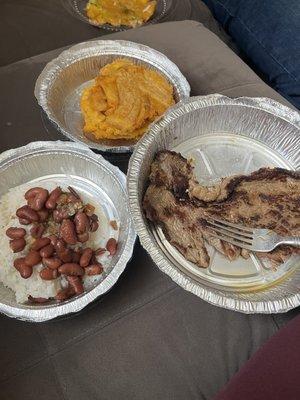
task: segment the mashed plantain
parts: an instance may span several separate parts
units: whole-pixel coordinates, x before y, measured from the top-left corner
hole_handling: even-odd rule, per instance
[[[137,65],[126,59],[118,59],[102,68],[98,77],[96,77],[93,85],[85,89],[81,98],[81,108],[84,119],[84,133],[90,137],[92,135],[94,140],[109,139],[137,139],[143,135],[149,124],[166,111],[174,102],[172,85],[161,75],[157,72],[143,66]]]
[[[108,23],[114,26],[119,26],[121,25],[133,27],[140,25],[150,19],[154,13],[156,8],[156,0],[92,0],[89,1],[86,7],[87,16],[93,23],[102,24]]]

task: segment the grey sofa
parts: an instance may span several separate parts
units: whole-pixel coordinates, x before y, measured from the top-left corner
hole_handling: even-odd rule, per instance
[[[288,320],[297,314],[297,310],[284,315],[245,315],[217,308],[208,304],[177,286],[157,269],[137,242],[132,260],[118,283],[112,291],[79,314],[47,323],[36,325],[20,322],[0,315],[0,382],[1,398],[12,400],[50,399],[69,400],[124,400],[190,400],[211,399],[256,350]],[[268,96],[284,104],[288,102],[266,85],[261,80],[224,42],[200,23],[195,21],[170,22],[106,36],[102,39],[126,39],[146,44],[161,51],[177,64],[191,85],[193,96],[219,92],[230,97],[249,96]],[[1,125],[1,151],[37,140],[54,140],[63,138],[43,118],[33,96],[33,91],[35,80],[45,64],[60,53],[61,49],[33,56],[34,46],[25,59],[0,67],[1,97],[0,121]],[[127,158],[113,156],[109,159],[126,170]],[[77,34],[76,41],[86,40],[94,35]],[[95,37],[99,33],[92,28]]]

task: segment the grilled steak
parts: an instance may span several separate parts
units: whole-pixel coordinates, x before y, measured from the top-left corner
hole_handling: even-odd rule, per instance
[[[150,182],[144,197],[143,205],[147,218],[156,223],[160,224],[168,240],[183,254],[185,258],[201,267],[207,267],[210,262],[206,247],[206,242],[210,244],[227,257],[232,260],[240,256],[249,257],[248,252],[211,236],[211,229],[207,226],[206,221],[209,216],[216,216],[221,219],[253,228],[268,228],[279,234],[289,236],[300,236],[300,173],[277,168],[262,168],[249,175],[242,175],[225,178],[217,185],[210,187],[206,187],[199,184],[194,177],[192,164],[178,153],[167,151],[163,151],[158,153],[151,167]],[[293,253],[297,253],[300,250],[289,246],[280,246],[272,252],[258,255],[262,257],[267,257],[278,265],[285,260]]]

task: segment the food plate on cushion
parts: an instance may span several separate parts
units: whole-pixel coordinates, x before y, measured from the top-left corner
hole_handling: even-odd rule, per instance
[[[118,26],[114,26],[108,23],[104,24],[99,24],[96,22],[89,19],[87,15],[86,8],[88,0],[62,0],[63,6],[74,16],[87,23],[109,31],[123,31],[132,28],[122,25]],[[156,6],[154,13],[150,19],[142,24],[137,26],[143,26],[145,25],[157,23],[167,16],[169,12],[172,8],[173,0],[158,0]]]
[[[76,45],[63,52],[55,59],[46,65],[37,80],[34,93],[37,100],[49,119],[61,133],[70,139],[86,145],[96,150],[114,152],[131,152],[136,142],[123,140],[111,140],[93,141],[83,134],[83,119],[80,105],[80,101],[83,90],[92,83],[102,67],[120,58],[125,58],[132,61],[135,65],[145,66],[161,74],[173,87],[173,95],[176,103],[189,97],[190,87],[187,81],[174,63],[161,53],[147,46],[127,41],[113,41],[97,40]]]
[[[116,254],[111,257],[103,264],[104,272],[97,280],[89,280],[85,288],[85,292],[60,303],[54,300],[44,304],[18,304],[12,290],[0,283],[0,312],[12,317],[27,321],[38,322],[49,320],[59,316],[80,311],[87,305],[111,289],[121,275],[132,255],[136,235],[135,235],[127,203],[123,198],[127,198],[126,187],[126,177],[119,169],[108,162],[101,156],[94,153],[86,147],[77,143],[65,142],[34,142],[22,147],[6,151],[0,155],[0,177],[1,185],[0,196],[2,200],[10,189],[25,185],[46,187],[51,183],[65,187],[71,186],[92,204],[99,208],[103,214],[103,221],[118,221],[118,249]],[[0,221],[2,234],[4,228],[3,216],[12,205],[7,205],[1,200],[0,203],[2,210]],[[2,244],[0,253],[1,255],[8,239],[3,233],[1,236]]]
[[[270,264],[260,261],[253,253],[247,261],[241,258],[230,262],[212,248],[209,248],[211,262],[208,268],[201,268],[186,260],[179,251],[169,243],[160,227],[155,226],[146,219],[142,207],[142,199],[148,182],[150,166],[157,152],[161,150],[171,150],[181,153],[184,157],[193,159],[196,177],[202,185],[213,185],[223,177],[254,172],[261,167],[281,167],[292,170],[300,170],[300,118],[298,113],[270,99],[248,98],[232,99],[219,95],[190,98],[183,103],[173,107],[150,131],[138,144],[131,158],[128,173],[128,189],[131,212],[136,230],[142,244],[162,271],[166,273],[177,283],[210,303],[237,311],[249,313],[268,313],[283,312],[300,305],[300,285],[299,256],[294,256],[274,270]]]

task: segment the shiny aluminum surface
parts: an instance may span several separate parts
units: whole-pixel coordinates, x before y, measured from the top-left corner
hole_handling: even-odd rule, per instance
[[[59,182],[63,187],[72,186],[94,203],[99,205],[109,220],[113,219],[118,220],[120,225],[119,238],[119,245],[117,253],[111,260],[103,280],[96,284],[91,284],[86,292],[81,295],[61,303],[54,302],[46,305],[36,305],[18,304],[15,299],[14,293],[0,283],[0,312],[12,317],[28,321],[37,322],[45,321],[60,316],[79,311],[91,302],[111,289],[121,275],[132,255],[136,235],[135,235],[126,200],[127,196],[126,189],[126,177],[118,168],[112,165],[101,156],[94,153],[85,146],[74,143],[57,141],[59,142],[34,142],[22,147],[6,151],[0,155],[0,197],[11,188],[30,182],[35,186],[44,182],[53,181]]]
[[[99,74],[100,68],[118,58],[123,57],[130,59],[137,64],[146,66],[155,70],[164,75],[174,88],[174,97],[176,102],[186,99],[190,93],[190,86],[175,64],[160,52],[143,45],[126,41],[97,40],[76,45],[63,52],[55,59],[48,63],[38,78],[35,87],[35,96],[39,104],[43,109],[48,117],[60,132],[70,139],[84,144],[94,149],[113,152],[129,152],[133,150],[135,142],[108,140],[95,142],[87,138],[83,133],[83,120],[80,108],[80,100],[83,89],[87,86],[92,84],[92,80]]]
[[[212,304],[238,311],[249,313],[271,313],[288,311],[300,304],[300,257],[293,257],[275,270],[266,262],[261,262],[254,254],[247,260],[240,258],[232,263],[210,247],[211,265],[206,269],[200,268],[185,259],[166,239],[161,229],[152,225],[145,217],[141,205],[143,194],[146,187],[151,163],[157,151],[164,149],[174,150],[194,159],[196,178],[203,184],[214,184],[222,177],[242,173],[249,173],[263,166],[278,166],[295,170],[300,170],[300,118],[298,113],[270,99],[259,99],[248,98],[232,99],[219,95],[194,97],[174,107],[165,116],[138,144],[131,159],[128,174],[128,187],[130,206],[136,230],[143,245],[160,269],[166,273],[178,284]]]

